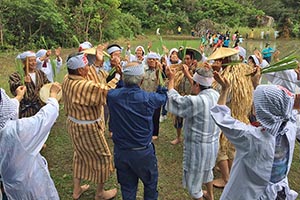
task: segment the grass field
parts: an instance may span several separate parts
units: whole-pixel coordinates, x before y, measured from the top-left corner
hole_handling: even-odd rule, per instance
[[[170,141],[175,138],[175,130],[169,117],[167,121],[161,123],[159,139],[155,143],[158,160],[159,174],[159,182],[158,186],[159,194],[159,199],[164,200],[186,200],[191,199],[187,191],[182,188],[182,156],[183,148],[182,144],[175,146],[171,145]],[[63,109],[61,109],[59,117],[56,123],[52,129],[51,133],[46,143],[48,147],[41,152],[46,158],[48,160],[50,172],[60,196],[61,200],[66,200],[71,199],[73,186],[72,183],[72,158],[73,154],[71,141],[66,129],[65,123],[66,119]],[[8,75],[14,71],[14,59],[18,52],[9,53],[0,53],[0,72],[1,76],[0,83],[0,87],[6,89],[7,93],[10,94],[8,87]],[[295,149],[294,158],[289,177],[290,187],[300,192],[300,179],[299,150],[299,144],[297,144]],[[160,43],[155,37],[148,39],[144,39],[137,41],[132,41],[132,50],[138,43],[146,46],[149,41],[153,41],[153,50],[157,49]],[[91,184],[92,187],[82,196],[81,200],[90,200],[94,198],[95,192],[95,185]],[[164,42],[167,47],[177,47],[182,44],[182,40],[165,40]],[[118,187],[115,173],[106,184],[106,188]],[[187,45],[190,46],[196,47],[200,44],[198,40],[187,40]],[[62,57],[65,58],[71,52],[76,51],[76,49],[63,49],[63,53]],[[139,184],[139,189],[137,199],[143,199],[143,189],[142,184]],[[215,199],[219,199],[222,190],[214,188]],[[66,71],[65,65],[64,68],[59,75],[58,80],[60,83]],[[107,138],[111,150],[113,146],[112,140]],[[121,194],[119,190],[116,199],[121,199]],[[214,174],[218,177],[219,173]]]

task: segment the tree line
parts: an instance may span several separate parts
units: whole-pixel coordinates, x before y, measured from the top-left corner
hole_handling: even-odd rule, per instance
[[[287,24],[293,36],[299,37],[299,1],[295,0],[222,0],[218,1],[214,0],[168,0],[164,1],[156,0],[75,0],[0,0],[0,45],[1,49],[19,48],[49,48],[53,46],[60,46],[69,47],[77,45],[78,41],[82,41],[86,40],[100,42],[122,38],[128,38],[160,28],[166,30],[176,30],[177,25],[183,27],[183,30],[191,30],[199,20],[208,19],[219,24],[225,24],[229,27],[253,27],[257,26],[256,16],[263,15],[269,15],[275,18],[276,26],[280,29]]]

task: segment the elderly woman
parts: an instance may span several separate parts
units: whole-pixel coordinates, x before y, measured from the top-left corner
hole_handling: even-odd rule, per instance
[[[23,84],[22,80],[21,75],[17,72],[12,73],[9,77],[10,92],[15,96],[17,96],[15,92],[18,87],[24,84],[27,89],[23,99],[20,103],[19,118],[32,116],[37,113],[44,104],[41,100],[39,96],[39,92],[43,85],[50,82],[43,71],[37,69],[36,54],[30,51],[27,51],[17,56],[17,59],[21,60],[24,66],[25,75]]]
[[[51,128],[59,114],[59,105],[56,98],[60,88],[59,84],[54,83],[50,90],[50,97],[48,100],[46,105],[35,115],[28,118],[18,119],[18,111],[19,103],[25,94],[26,90],[26,86],[21,86],[16,89],[16,98],[10,99],[3,89],[1,89],[0,98],[0,172],[4,186],[5,191],[8,199],[22,200],[45,199],[58,200],[59,198],[58,194],[49,173],[46,160],[39,153],[43,145],[47,139]]]
[[[289,188],[287,176],[291,166],[295,142],[296,132],[296,124],[292,112],[294,101],[294,95],[284,87],[275,85],[261,85],[256,88],[253,95],[254,105],[257,119],[260,125],[257,127],[246,124],[236,119],[231,116],[231,111],[226,105],[226,101],[230,88],[230,82],[225,78],[221,78],[220,74],[215,71],[215,78],[222,86],[221,93],[217,105],[211,109],[211,114],[216,123],[221,129],[231,143],[235,146],[236,152],[229,181],[226,185],[220,200],[230,199],[241,200],[247,199],[272,200],[293,200],[297,198],[297,193]],[[258,84],[260,76],[255,75],[254,83],[254,87]]]

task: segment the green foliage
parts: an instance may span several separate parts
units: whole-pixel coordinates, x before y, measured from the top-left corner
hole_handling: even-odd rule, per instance
[[[1,0],[0,7],[0,30],[3,34],[3,39],[0,44],[1,49],[8,47],[30,49],[45,48],[43,43],[39,38],[43,36],[49,47],[63,46],[68,47],[76,45],[74,43],[73,34],[77,37],[80,42],[88,40],[94,43],[97,43],[122,37],[128,38],[131,34],[137,35],[147,31],[152,31],[160,28],[163,34],[172,30],[174,33],[179,24],[182,28],[183,33],[190,33],[190,30],[195,28],[196,23],[204,19],[208,19],[218,24],[225,25],[230,28],[241,27],[256,27],[257,23],[256,16],[269,15],[274,17],[277,26],[279,30],[285,28],[287,23],[289,31],[295,36],[299,36],[299,23],[300,19],[299,10],[300,8],[298,0],[223,0],[218,1],[206,0],[167,0],[163,1],[157,0],[140,1],[132,0],[79,0],[75,1],[69,0]]]

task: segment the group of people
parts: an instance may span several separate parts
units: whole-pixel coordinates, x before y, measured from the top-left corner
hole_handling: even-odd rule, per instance
[[[80,185],[83,179],[96,184],[95,200],[112,199],[117,195],[117,189],[104,190],[104,185],[111,175],[115,167],[123,199],[128,200],[135,200],[139,179],[144,184],[144,200],[158,200],[158,161],[156,157],[154,142],[158,138],[160,118],[162,107],[173,115],[173,122],[177,135],[171,143],[175,145],[183,141],[183,185],[194,199],[214,199],[213,187],[225,187],[220,199],[296,199],[297,193],[289,188],[287,176],[291,166],[297,130],[295,118],[295,89],[300,83],[297,69],[270,73],[265,76],[271,85],[260,85],[261,69],[269,65],[257,49],[247,60],[245,51],[242,47],[232,48],[218,47],[209,57],[205,56],[203,46],[199,50],[186,47],[168,50],[165,47],[165,56],[151,51],[146,52],[143,46],[137,46],[133,55],[128,44],[125,59],[121,58],[122,47],[117,44],[107,45],[101,44],[95,47],[89,42],[80,43],[78,52],[69,55],[66,61],[68,73],[61,84],[54,82],[51,87],[49,97],[45,105],[40,99],[38,92],[43,85],[54,81],[53,77],[56,72],[49,62],[51,51],[42,49],[36,53],[28,51],[16,57],[22,60],[25,73],[24,77],[18,72],[12,74],[9,80],[11,93],[16,97],[11,99],[1,88],[0,105],[0,173],[8,199],[60,199],[47,167],[47,162],[39,153],[49,134],[50,130],[59,114],[58,93],[62,90],[67,130],[71,138],[73,149],[73,199],[79,199],[83,193],[89,189],[89,184]],[[110,131],[114,145],[113,156],[104,135],[106,129]],[[55,52],[58,71],[62,63],[59,47]],[[221,178],[214,180],[213,169],[217,166],[222,174]],[[202,190],[202,184],[206,185],[206,191]],[[105,62],[104,55],[110,57]],[[184,140],[181,139],[183,130]],[[167,87],[163,87],[166,80]]]

